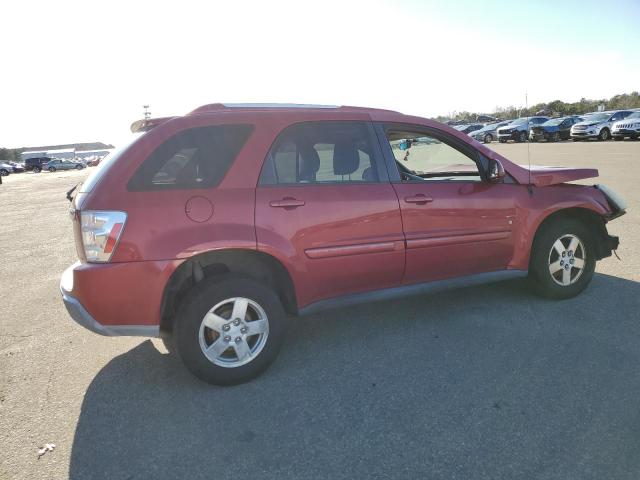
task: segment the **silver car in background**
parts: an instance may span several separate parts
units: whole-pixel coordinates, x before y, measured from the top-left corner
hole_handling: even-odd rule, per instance
[[[505,121],[497,122],[485,125],[484,127],[478,130],[469,133],[470,136],[476,140],[485,143],[490,143],[498,138],[497,135],[497,129],[504,126],[509,124],[514,120],[507,120]]]
[[[640,137],[640,111],[635,111],[624,119],[616,122],[612,125],[611,132],[612,138],[615,140],[624,140],[624,138],[639,139]]]
[[[571,127],[570,136],[573,141],[585,140],[595,138],[600,141],[605,141],[611,139],[611,130],[614,123],[624,119],[632,113],[632,110],[616,110],[612,111],[596,112],[583,115],[583,121],[575,124]]]

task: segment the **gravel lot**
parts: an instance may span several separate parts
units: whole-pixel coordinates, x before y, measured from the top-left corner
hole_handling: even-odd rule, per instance
[[[629,214],[611,223],[609,232],[621,236],[620,261],[612,257],[600,262],[592,286],[578,298],[558,303],[529,295],[522,282],[510,282],[327,312],[296,321],[278,361],[260,379],[238,387],[220,389],[197,382],[154,340],[99,337],[74,324],[65,311],[58,292],[59,275],[76,258],[64,192],[86,176],[86,171],[12,175],[0,187],[2,211],[0,235],[0,419],[0,478],[122,478],[300,478],[561,479],[640,479],[640,201],[640,142],[530,144],[531,163],[599,167],[600,180],[620,192],[629,204]],[[526,163],[526,144],[492,145],[517,163]],[[38,460],[36,451],[47,442],[57,446]]]

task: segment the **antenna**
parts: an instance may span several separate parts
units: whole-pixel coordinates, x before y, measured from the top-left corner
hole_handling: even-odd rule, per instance
[[[527,146],[527,150],[528,172],[528,189],[530,194],[532,194],[531,179],[531,171],[530,148],[530,141],[529,137],[530,133],[530,117],[528,109],[528,93],[529,92],[525,91],[525,103],[527,119],[527,140],[526,138]]]

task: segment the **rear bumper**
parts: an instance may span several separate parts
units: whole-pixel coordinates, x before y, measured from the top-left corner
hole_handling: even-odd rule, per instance
[[[175,267],[174,262],[135,262],[104,264],[86,264],[76,263],[70,266],[62,275],[60,286],[63,302],[70,316],[80,325],[97,334],[108,336],[134,336],[155,337],[159,336],[160,312],[164,287]]]
[[[67,292],[61,286],[61,292],[64,304],[69,314],[73,320],[81,326],[95,333],[105,336],[132,336],[155,337],[159,337],[159,327],[155,326],[135,325],[103,325],[96,321],[82,305],[78,300]]]

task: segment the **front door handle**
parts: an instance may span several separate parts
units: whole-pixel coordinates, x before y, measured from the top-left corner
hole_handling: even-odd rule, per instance
[[[271,207],[291,209],[306,205],[303,200],[299,200],[292,197],[286,197],[282,199],[277,201],[271,201],[270,204]]]
[[[433,198],[427,196],[423,194],[415,194],[417,195],[407,197],[403,200],[407,203],[421,204],[425,204],[433,201]]]

